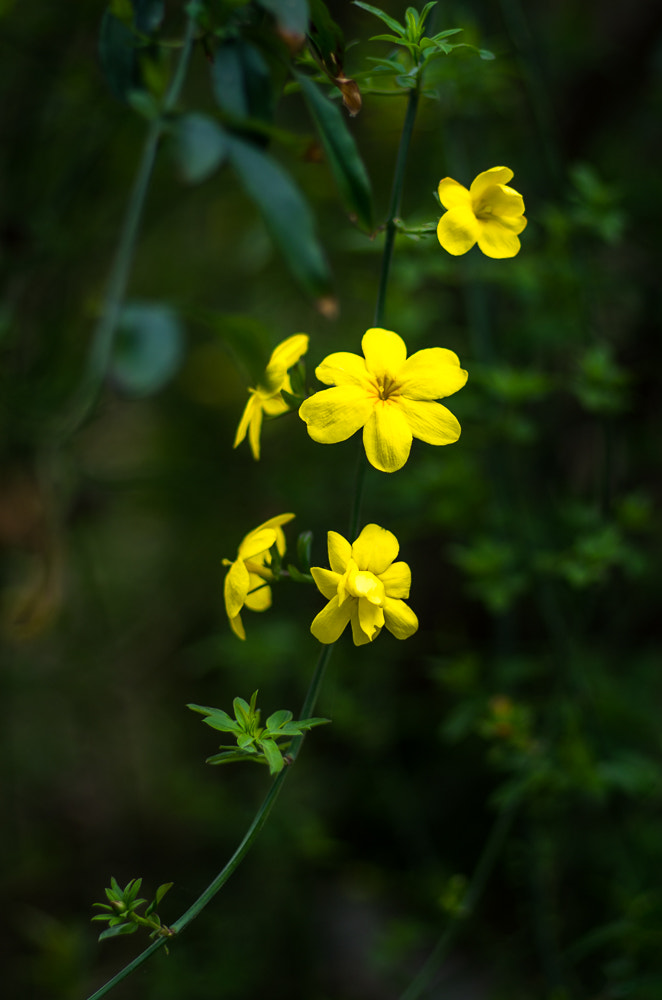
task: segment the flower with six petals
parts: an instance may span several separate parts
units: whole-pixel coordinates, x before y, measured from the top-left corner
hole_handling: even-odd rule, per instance
[[[328,355],[316,370],[317,379],[334,387],[320,391],[305,400],[298,412],[307,425],[309,434],[315,441],[326,444],[344,441],[362,427],[364,445],[368,461],[380,471],[393,472],[403,467],[408,459],[413,437],[435,446],[456,442],[460,434],[460,424],[448,409],[436,401],[459,390],[466,382],[467,372],[460,368],[458,358],[452,351],[442,348],[431,348],[418,351],[408,358],[405,343],[398,334],[379,328],[370,328],[362,338],[363,358],[352,353],[340,352]]]
[[[286,412],[291,408],[282,395],[282,391],[292,392],[288,370],[293,367],[307,350],[309,338],[306,334],[297,334],[288,338],[277,346],[271,356],[265,371],[256,388],[249,388],[249,399],[238,426],[233,447],[237,447],[244,439],[248,431],[249,443],[254,457],[257,461],[260,456],[260,433],[264,413],[268,416],[276,416]]]
[[[271,518],[246,535],[239,547],[235,562],[224,559],[223,564],[229,566],[224,585],[224,601],[231,628],[240,639],[246,639],[245,632],[240,613],[244,606],[253,611],[265,611],[271,606],[271,589],[268,584],[274,578],[271,569],[271,549],[275,544],[280,557],[285,553],[286,545],[282,525],[292,520],[295,516],[292,512]]]
[[[321,643],[328,644],[335,642],[350,622],[355,646],[374,641],[384,626],[398,639],[408,638],[418,630],[418,619],[403,600],[409,596],[411,579],[410,567],[404,562],[394,562],[399,552],[399,543],[391,532],[374,524],[367,524],[352,545],[337,532],[328,531],[328,548],[330,569],[312,567],[311,573],[319,590],[329,602],[311,624],[311,632]]]
[[[528,223],[524,215],[525,208],[522,196],[507,184],[513,177],[513,171],[503,166],[497,166],[479,174],[468,189],[449,177],[443,179],[439,184],[438,193],[441,203],[447,210],[438,222],[437,233],[440,245],[452,255],[463,255],[477,243],[482,253],[493,258],[507,258],[515,256],[521,248],[518,234],[522,232]]]

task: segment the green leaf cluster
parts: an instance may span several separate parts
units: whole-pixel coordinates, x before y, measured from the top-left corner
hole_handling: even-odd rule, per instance
[[[108,927],[99,936],[98,941],[117,936],[133,934],[142,926],[150,929],[150,937],[163,936],[172,936],[172,930],[163,924],[155,909],[172,886],[173,882],[165,883],[158,887],[154,898],[147,906],[143,914],[138,913],[139,909],[147,903],[147,899],[138,897],[143,878],[131,879],[122,890],[115,878],[111,876],[111,886],[104,889],[108,903],[96,903],[92,905],[106,911],[91,917],[92,921],[108,923]]]
[[[279,774],[287,762],[287,752],[293,737],[302,736],[304,732],[331,721],[323,718],[311,718],[293,721],[293,713],[288,710],[278,710],[268,717],[264,726],[260,726],[260,710],[256,708],[257,690],[251,697],[250,704],[238,696],[233,702],[234,720],[223,710],[189,703],[188,708],[205,716],[203,721],[213,729],[232,734],[236,740],[236,746],[220,746],[221,752],[206,759],[206,763],[221,764],[246,760],[268,765],[271,775]]]

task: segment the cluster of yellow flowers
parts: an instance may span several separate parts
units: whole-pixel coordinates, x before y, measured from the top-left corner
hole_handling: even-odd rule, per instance
[[[420,350],[408,357],[405,341],[394,331],[371,327],[361,339],[363,356],[346,352],[329,354],[316,369],[316,377],[328,387],[303,400],[298,411],[312,439],[321,444],[344,442],[362,428],[364,450],[371,465],[386,474],[400,470],[408,460],[414,438],[435,446],[455,443],[462,432],[457,418],[439,401],[463,388],[468,376],[454,351],[439,347]],[[349,623],[356,646],[374,641],[384,626],[399,640],[415,634],[419,621],[405,602],[409,595],[412,574],[406,562],[395,562],[400,547],[394,534],[375,524],[366,525],[352,544],[333,530],[328,533],[329,569],[311,567],[312,578],[328,603],[312,622],[311,633],[322,643],[335,643]],[[523,197],[508,185],[514,173],[502,165],[480,173],[468,189],[449,177],[438,185],[439,202],[447,209],[438,222],[437,234],[440,245],[455,257],[467,252],[476,244],[489,258],[513,258],[520,249],[519,235],[527,225]],[[285,554],[285,538],[282,527],[295,516],[284,513],[267,521],[243,538],[235,561],[223,560],[230,567],[225,580],[225,605],[232,629],[243,640],[245,633],[240,614],[243,607],[259,612],[271,607],[272,553]],[[276,416],[292,408],[282,393],[293,394],[289,372],[307,351],[309,337],[298,333],[277,345],[256,388],[249,388],[249,399],[236,432],[235,448],[247,437],[255,460],[260,458],[260,432],[264,416]]]

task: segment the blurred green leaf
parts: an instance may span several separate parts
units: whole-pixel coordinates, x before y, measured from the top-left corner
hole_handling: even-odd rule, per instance
[[[330,273],[319,242],[315,234],[313,216],[310,208],[293,181],[269,155],[233,135],[230,139],[230,158],[241,184],[260,210],[270,233],[296,278],[309,293],[318,297],[328,294],[330,287]]]
[[[305,35],[308,29],[309,11],[307,0],[257,0],[259,6],[271,13],[282,30],[297,35]]]
[[[136,396],[149,395],[163,388],[179,369],[183,354],[184,337],[180,323],[175,313],[165,305],[135,302],[123,309],[110,367],[110,375],[125,391]]]
[[[199,183],[210,177],[227,158],[229,149],[227,135],[224,129],[210,116],[199,113],[190,113],[179,118],[175,126],[174,141],[174,154],[178,169],[184,181],[191,183]]]
[[[99,41],[99,51],[102,70],[112,93],[120,100],[126,102],[130,93],[139,89],[141,78],[136,47],[136,38],[131,28],[107,9],[102,17]]]
[[[270,773],[273,775],[278,773],[283,769],[284,765],[283,757],[275,742],[268,738],[260,741],[260,746],[263,752],[269,767]]]
[[[353,137],[349,131],[339,108],[325,97],[311,79],[300,73],[294,74],[301,87],[302,92],[317,126],[321,141],[341,197],[346,207],[366,230],[372,231],[373,224],[372,192],[369,178]]]

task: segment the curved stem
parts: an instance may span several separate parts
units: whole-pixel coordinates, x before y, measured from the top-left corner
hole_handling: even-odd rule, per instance
[[[160,115],[150,123],[125,215],[122,229],[100,316],[93,335],[86,369],[73,402],[72,411],[61,430],[63,438],[72,434],[82,425],[96,401],[109,365],[115,336],[124,303],[139,230],[159,143],[167,124],[167,119],[179,99],[191,56],[195,34],[195,22],[189,17],[181,52],[175,73],[165,96]]]
[[[411,89],[409,93],[407,108],[399,145],[389,207],[377,300],[374,317],[374,326],[382,325],[385,306],[385,300],[393,252],[396,230],[395,219],[399,217],[406,163],[418,105],[419,94],[418,89]]]
[[[238,847],[223,868],[189,908],[169,928],[176,935],[182,932],[201,912],[216,895],[234,872],[250,849],[265,823],[288,775],[292,768],[292,764],[284,768],[273,782],[257,811]],[[160,948],[173,941],[173,937],[163,937],[157,939],[91,996],[87,1000],[99,1000],[146,961]],[[319,655],[315,671],[311,680],[300,714],[300,718],[306,718],[313,712],[322,683],[325,671],[333,649],[333,643],[323,647]],[[289,752],[293,764],[296,759],[304,739],[303,734],[293,739]]]
[[[444,960],[450,947],[460,928],[461,922],[471,916],[485,887],[511,826],[518,804],[517,800],[499,813],[478,862],[462,905],[450,915],[448,923],[434,948],[419,972],[398,1000],[417,1000],[431,983],[433,977]]]

